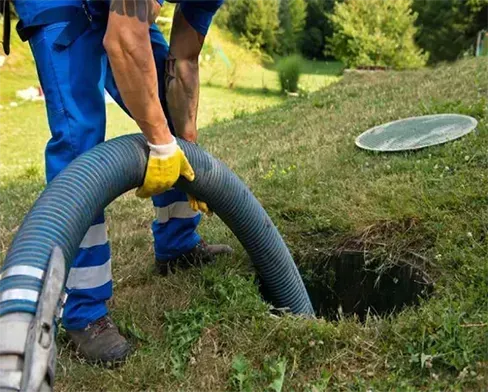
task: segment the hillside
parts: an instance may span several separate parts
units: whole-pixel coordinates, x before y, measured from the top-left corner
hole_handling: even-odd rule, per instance
[[[247,256],[227,228],[215,217],[205,219],[199,231],[208,242],[226,242],[237,248],[235,254],[212,265],[163,278],[154,274],[150,224],[153,214],[151,203],[135,198],[132,192],[119,198],[107,211],[113,255],[115,293],[111,306],[115,320],[137,349],[124,366],[111,370],[89,365],[78,358],[60,333],[57,391],[332,391],[483,391],[488,383],[487,333],[488,329],[487,197],[488,139],[487,112],[488,77],[485,59],[471,59],[418,71],[348,74],[338,83],[310,95],[291,100],[272,95],[280,104],[202,127],[201,145],[228,165],[249,185],[283,234],[310,289],[329,289],[348,284],[351,292],[334,299],[339,303],[324,310],[326,317],[308,320],[273,313],[261,300]],[[41,155],[47,132],[41,103],[31,103],[2,112],[0,184],[0,260],[5,256],[14,232],[43,187]],[[448,111],[472,115],[480,122],[477,131],[455,142],[411,153],[373,154],[356,149],[353,139],[366,128],[400,118]],[[432,284],[417,305],[403,307],[403,301],[389,301],[382,310],[368,303],[373,292],[384,297],[400,298],[398,290],[382,284],[390,275],[409,291],[418,275]],[[355,313],[347,305],[354,291],[368,284],[370,288],[358,294],[367,312]],[[110,135],[124,133],[132,127],[121,122],[110,122]],[[356,279],[359,269],[369,269],[373,281]],[[256,77],[243,86],[249,90],[261,88]],[[341,260],[351,264],[346,274],[338,274]],[[216,95],[224,79],[214,79]]]

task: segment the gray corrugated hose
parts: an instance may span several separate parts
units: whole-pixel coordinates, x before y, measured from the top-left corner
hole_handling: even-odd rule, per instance
[[[99,145],[75,160],[49,184],[24,220],[9,250],[1,270],[0,289],[0,327],[7,316],[21,313],[34,315],[36,311],[38,297],[42,287],[43,279],[54,246],[59,246],[64,254],[67,272],[85,234],[93,221],[109,203],[122,194],[140,185],[144,176],[148,153],[145,138],[140,134],[117,138]],[[313,309],[303,282],[288,250],[278,231],[265,211],[246,186],[222,163],[196,145],[178,139],[196,174],[195,180],[191,183],[181,178],[175,186],[205,202],[230,228],[245,248],[254,264],[271,302],[277,308],[288,308],[295,314],[314,315]],[[0,357],[2,354],[2,336],[0,336]]]

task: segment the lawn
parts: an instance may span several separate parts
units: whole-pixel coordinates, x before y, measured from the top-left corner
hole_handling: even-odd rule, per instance
[[[485,391],[488,380],[487,335],[488,303],[487,262],[488,180],[487,74],[484,59],[472,59],[420,71],[348,74],[338,83],[316,93],[289,100],[276,95],[277,87],[266,80],[267,68],[261,68],[261,76],[239,78],[245,86],[225,89],[226,77],[203,80],[202,113],[212,107],[220,115],[228,105],[224,98],[235,94],[236,102],[225,120],[210,114],[202,114],[201,145],[230,166],[251,188],[281,231],[307,281],[322,277],[332,282],[335,278],[323,271],[338,251],[351,248],[367,254],[376,273],[385,275],[396,265],[411,265],[434,281],[433,292],[416,306],[392,309],[378,315],[374,307],[361,319],[344,309],[331,312],[329,317],[310,320],[272,314],[261,299],[246,254],[226,227],[215,217],[205,219],[199,231],[210,242],[227,242],[236,248],[235,254],[207,267],[162,278],[154,274],[152,245],[149,227],[153,214],[151,204],[126,193],[110,206],[107,213],[113,254],[115,292],[110,307],[117,323],[135,346],[135,352],[125,365],[112,370],[86,364],[73,351],[60,332],[57,391],[410,391]],[[1,112],[0,254],[3,259],[14,232],[43,187],[41,156],[47,132],[42,104],[31,103]],[[356,149],[353,139],[366,128],[399,118],[447,111],[472,115],[479,121],[477,131],[453,143],[405,154],[373,154]],[[133,126],[110,109],[109,136],[129,132]],[[238,96],[256,99],[252,110],[239,108]],[[359,288],[364,282],[359,280],[352,283]],[[203,103],[213,95],[212,103]]]
[[[210,31],[202,57],[201,68],[201,79],[202,83],[198,124],[202,134],[206,132],[204,127],[216,122],[236,118],[284,103],[289,99],[280,92],[278,78],[273,64],[261,65],[261,55],[244,50],[229,33],[214,28]],[[0,70],[0,159],[0,176],[16,172],[22,167],[36,167],[43,171],[43,149],[49,137],[49,129],[45,117],[44,102],[21,101],[16,96],[16,91],[30,87],[39,85],[34,64],[28,45],[21,42],[17,34],[12,34],[12,51],[5,64]],[[301,80],[301,87],[306,95],[340,80],[343,67],[337,62],[304,61],[304,73]],[[138,126],[115,104],[108,104],[107,109],[107,138],[134,132]],[[228,66],[218,54],[218,50],[222,52],[228,60]],[[13,102],[18,107],[10,107]],[[232,88],[228,87],[232,81]]]

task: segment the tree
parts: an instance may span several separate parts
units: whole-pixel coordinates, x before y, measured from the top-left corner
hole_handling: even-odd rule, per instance
[[[277,39],[279,24],[278,12],[279,8],[279,0],[233,0],[225,3],[219,12],[221,16],[217,18],[217,22],[221,27],[226,26],[232,31],[242,36],[252,46],[272,53],[277,48]]]
[[[303,55],[309,58],[323,58],[326,47],[326,39],[332,36],[333,32],[332,22],[325,15],[332,13],[336,1],[332,0],[306,0],[307,4],[307,13],[304,31],[301,38],[300,45],[301,51]]]
[[[258,48],[270,53],[278,52],[284,54],[295,52],[299,46],[306,21],[307,13],[307,0],[228,0],[223,6],[217,15],[215,21],[221,27],[227,28],[245,39],[251,48]]]
[[[466,51],[474,46],[478,31],[484,28],[488,25],[488,0],[444,0],[440,1],[422,0],[414,0],[413,9],[419,16],[416,22],[418,27],[417,42],[420,47],[430,52],[430,57],[429,61],[433,63],[440,61],[451,61],[455,60]]]
[[[329,40],[331,53],[338,59],[344,62],[348,67],[371,66],[391,67],[399,69],[420,67],[425,64],[427,57],[416,45],[414,39],[416,29],[414,24],[418,14],[413,13],[411,8],[413,0],[348,0],[343,3],[337,3],[330,18],[334,28],[333,36]]]
[[[248,0],[248,12],[245,19],[245,36],[251,44],[255,44],[270,53],[276,49],[277,45],[277,36],[279,24],[278,12],[279,4],[278,0]]]
[[[282,54],[287,54],[296,52],[306,23],[307,11],[307,4],[305,0],[280,0],[279,12],[280,28],[280,33],[279,38],[280,42],[279,49]]]

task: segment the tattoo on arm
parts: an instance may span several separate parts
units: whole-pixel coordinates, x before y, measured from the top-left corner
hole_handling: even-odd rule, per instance
[[[157,16],[154,10],[154,0],[111,0],[110,11],[115,12],[120,15],[125,15],[131,17],[136,16],[141,22],[145,22],[150,24],[154,22]]]

